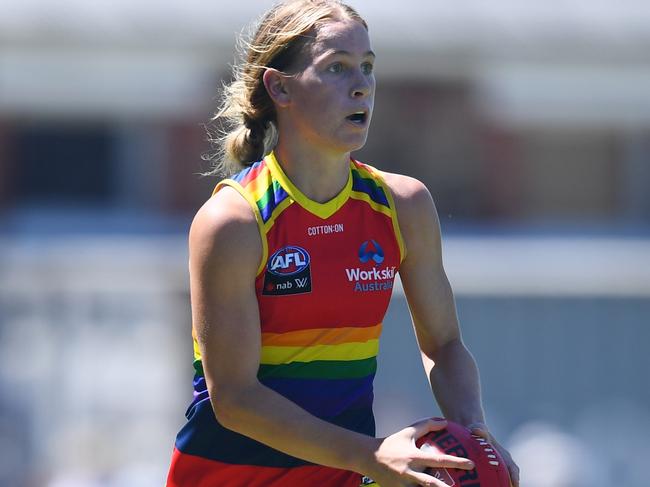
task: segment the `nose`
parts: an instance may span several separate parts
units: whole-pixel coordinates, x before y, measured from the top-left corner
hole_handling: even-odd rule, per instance
[[[361,98],[366,97],[371,94],[372,88],[372,82],[369,75],[365,74],[360,70],[358,70],[352,86],[351,95],[354,98]]]
[[[370,91],[368,87],[356,87],[352,92],[352,97],[356,98],[367,97]]]

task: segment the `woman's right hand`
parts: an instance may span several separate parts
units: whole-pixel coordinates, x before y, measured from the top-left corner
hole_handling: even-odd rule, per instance
[[[470,470],[474,468],[473,462],[467,459],[446,454],[442,451],[434,449],[421,450],[415,445],[418,439],[430,432],[444,429],[447,425],[447,420],[428,418],[419,421],[387,437],[378,439],[378,446],[374,453],[373,463],[368,470],[368,475],[381,487],[412,487],[420,485],[426,487],[449,487],[445,483],[424,472],[427,468],[434,467]]]

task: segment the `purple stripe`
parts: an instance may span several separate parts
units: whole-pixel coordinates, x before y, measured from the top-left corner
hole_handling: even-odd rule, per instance
[[[193,382],[193,399],[192,404],[194,404],[208,397],[209,397],[206,382],[204,377],[202,376],[195,375]]]
[[[273,378],[261,379],[262,383],[300,406],[312,414],[319,417],[331,417],[339,415],[346,410],[371,407],[373,399],[373,374],[364,378],[354,379],[307,379]]]

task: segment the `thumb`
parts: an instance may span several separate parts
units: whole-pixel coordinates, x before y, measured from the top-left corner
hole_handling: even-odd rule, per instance
[[[490,435],[489,430],[486,424],[482,422],[477,422],[467,425],[466,428],[473,434],[479,436],[487,440],[489,440]]]
[[[430,432],[434,431],[438,431],[443,429],[447,427],[447,423],[446,419],[442,418],[425,418],[414,423],[408,427],[409,432],[414,439],[417,439],[425,435]]]

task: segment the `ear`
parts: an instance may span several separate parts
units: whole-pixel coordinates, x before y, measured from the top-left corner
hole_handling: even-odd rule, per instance
[[[289,103],[290,99],[287,87],[287,76],[273,68],[267,68],[263,75],[263,81],[268,94],[275,104],[280,107],[286,107]]]

